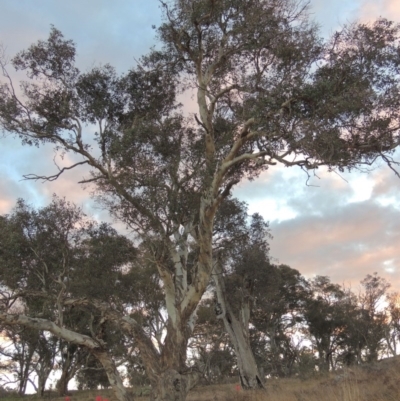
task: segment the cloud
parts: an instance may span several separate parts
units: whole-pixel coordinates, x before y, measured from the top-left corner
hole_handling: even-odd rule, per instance
[[[111,2],[104,0],[87,0],[83,2],[78,0],[71,0],[67,2],[55,2],[51,0],[37,0],[33,2],[26,0],[15,1],[11,0],[3,0],[2,5],[2,12],[0,16],[0,24],[2,28],[2,41],[14,50],[20,50],[30,45],[33,41],[46,38],[50,29],[50,25],[54,25],[63,32],[68,39],[73,39],[78,46],[78,57],[85,63],[99,62],[104,63],[108,62],[113,65],[124,68],[134,64],[133,56],[138,57],[149,50],[150,46],[155,44],[155,34],[151,26],[160,24],[161,13],[158,0],[149,0],[145,2],[131,2],[127,1]]]
[[[320,27],[321,32],[324,37],[329,37],[335,30],[340,28],[344,24],[355,19],[358,8],[358,1],[340,0],[331,1],[323,0],[310,0],[310,9],[311,15]]]
[[[310,9],[311,15],[320,26],[322,35],[328,37],[337,29],[344,25],[355,21],[370,22],[382,17],[395,21],[400,22],[400,2],[396,0],[337,0],[333,1],[321,0],[310,0]]]
[[[359,8],[358,13],[362,21],[373,21],[379,17],[383,17],[388,19],[400,22],[400,4],[398,0],[362,0]]]
[[[337,207],[348,202],[354,195],[352,188],[345,180],[337,175],[329,173],[326,170],[322,169],[316,171],[317,176],[308,177],[305,172],[299,168],[295,167],[288,168],[278,165],[263,173],[258,178],[253,181],[245,181],[239,184],[234,191],[234,195],[247,202],[250,206],[250,213],[255,212],[254,204],[257,204],[257,211],[262,214],[264,218],[270,221],[282,221],[300,216],[306,213],[322,215],[332,207]],[[335,206],[332,203],[332,198],[335,199]]]
[[[271,231],[274,238],[271,242],[271,256],[297,269],[306,276],[327,275],[335,282],[346,282],[355,285],[368,273],[377,272],[390,281],[395,289],[400,290],[400,229],[399,208],[391,203],[383,204],[380,200],[389,196],[399,187],[400,183],[390,179],[386,182],[372,179],[388,175],[386,170],[379,170],[370,178],[373,185],[370,198],[361,202],[347,202],[343,201],[351,195],[352,190],[351,185],[347,188],[339,190],[332,188],[313,193],[310,197],[294,197],[287,203],[298,213],[297,217],[283,221],[271,221]]]
[[[0,200],[0,214],[5,214],[9,213],[14,206],[18,198],[26,198],[29,196],[29,192],[28,188],[24,185],[20,185],[15,181],[7,177],[3,177],[0,181],[0,191],[1,195]]]
[[[270,221],[271,235],[271,257],[296,269],[308,277],[315,275],[327,275],[335,282],[357,287],[360,281],[369,273],[377,272],[391,282],[394,289],[400,291],[400,219],[399,178],[384,163],[377,163],[368,175],[356,171],[339,175],[321,169],[317,170],[318,177],[313,177],[310,183],[319,187],[305,185],[306,179],[305,173],[296,168],[275,167],[264,173],[255,181],[242,183],[234,190],[234,195],[248,202],[251,213],[257,211]],[[395,160],[400,160],[400,151],[394,155]]]

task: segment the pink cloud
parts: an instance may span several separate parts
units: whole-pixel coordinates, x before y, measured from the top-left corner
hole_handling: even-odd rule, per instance
[[[272,224],[272,233],[274,238],[271,242],[271,256],[279,259],[279,262],[287,264],[309,277],[315,275],[328,275],[334,282],[350,284],[355,287],[365,275],[376,271],[391,282],[394,289],[400,290],[400,246],[400,221],[398,217],[399,211],[392,207],[382,207],[372,200],[355,204],[350,204],[328,215],[322,216],[304,216],[277,224]]]
[[[0,181],[0,214],[6,214],[10,212],[15,205],[18,198],[29,198],[30,188],[20,182],[12,180],[8,177],[3,177]]]
[[[361,4],[360,8],[358,13],[362,21],[369,21],[374,20],[379,17],[383,17],[395,21],[400,21],[400,2],[397,0],[364,0]]]

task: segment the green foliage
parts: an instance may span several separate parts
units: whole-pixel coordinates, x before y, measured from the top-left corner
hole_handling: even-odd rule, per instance
[[[0,261],[2,265],[1,285],[5,286],[18,294],[24,301],[31,314],[49,317],[58,313],[54,307],[54,302],[60,294],[63,296],[108,299],[115,293],[115,282],[122,274],[122,270],[135,256],[135,251],[131,243],[108,225],[88,221],[80,209],[64,200],[54,197],[50,205],[37,211],[29,207],[24,201],[20,200],[12,214],[5,216],[2,220]]]
[[[319,278],[307,285],[298,272],[286,266],[275,266],[268,260],[267,224],[257,214],[249,220],[245,205],[231,197],[231,189],[245,179],[252,179],[276,165],[301,167],[306,173],[326,165],[330,170],[359,168],[380,158],[393,170],[396,163],[391,156],[400,143],[400,26],[381,18],[373,24],[348,24],[326,41],[321,39],[303,1],[215,0],[175,0],[161,3],[165,18],[157,31],[161,46],[141,58],[137,66],[119,76],[112,66],[95,67],[82,74],[75,66],[75,45],[53,26],[47,41],[39,41],[13,59],[13,68],[25,72],[29,80],[20,84],[19,96],[1,59],[0,63],[6,80],[0,87],[0,124],[3,130],[19,136],[24,144],[39,146],[50,141],[58,153],[71,152],[81,161],[46,176],[28,175],[31,179],[56,180],[65,170],[88,164],[91,174],[80,182],[94,184],[94,194],[112,215],[134,230],[139,249],[109,226],[88,221],[77,207],[55,197],[48,207],[35,211],[21,200],[11,215],[0,218],[0,285],[8,293],[1,303],[7,313],[19,304],[27,315],[53,322],[89,336],[118,357],[124,352],[116,343],[133,345],[130,339],[120,337],[112,321],[120,321],[126,337],[134,336],[155,389],[165,394],[165,378],[187,370],[185,357],[197,307],[208,286],[216,263],[221,265],[233,310],[246,324],[253,309],[253,341],[260,334],[258,356],[266,349],[269,353],[269,372],[289,372],[300,354],[290,342],[290,333],[305,320],[320,355],[320,367],[330,368],[334,347],[348,348],[348,356],[356,349],[359,361],[367,354],[371,360],[380,352],[382,333],[374,329],[384,320],[365,297],[365,308],[328,280]],[[177,96],[194,87],[199,113],[187,117],[177,101]],[[368,335],[342,334],[352,326],[349,317],[366,324]],[[382,289],[382,282],[368,279],[366,292],[374,296]],[[10,321],[10,315],[0,314],[1,319]],[[192,379],[180,374],[182,383]],[[86,128],[95,124],[95,134]]]

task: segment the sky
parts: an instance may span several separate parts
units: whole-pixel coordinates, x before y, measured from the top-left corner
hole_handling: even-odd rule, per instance
[[[347,173],[339,175],[321,170],[312,181],[313,186],[307,186],[304,172],[291,168],[280,167],[271,169],[252,182],[243,182],[234,190],[234,195],[247,202],[251,213],[258,212],[269,221],[272,237],[270,254],[275,262],[287,264],[309,278],[318,275],[327,275],[335,282],[350,287],[356,292],[360,289],[359,282],[368,274],[377,273],[392,283],[392,290],[400,291],[400,180],[386,166],[377,164],[369,174]],[[43,0],[1,0],[0,39],[9,58],[39,39],[46,39],[52,24],[77,44],[77,65],[83,72],[94,66],[109,63],[121,73],[133,66],[136,60],[152,46],[157,44],[152,26],[160,23],[161,12],[157,0],[73,0],[65,1]],[[20,142],[9,135],[0,138],[0,214],[9,213],[18,198],[24,198],[34,206],[42,207],[49,203],[53,193],[63,196],[81,206],[93,218],[104,220],[108,218],[107,213],[96,208],[87,191],[76,183],[86,174],[82,169],[64,174],[56,182],[45,183],[22,180],[22,175],[32,173],[41,174],[56,170],[53,160],[54,153],[51,147],[34,148],[21,146]],[[380,16],[400,22],[400,0],[310,0],[311,17],[319,24],[322,36],[327,37],[343,24],[355,21],[372,21]],[[186,102],[186,110],[193,110],[193,105]]]

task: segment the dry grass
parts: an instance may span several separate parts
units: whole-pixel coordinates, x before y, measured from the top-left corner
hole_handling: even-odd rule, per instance
[[[306,380],[294,379],[288,379],[268,380],[267,385],[267,390],[254,392],[236,391],[235,385],[212,386],[196,389],[188,396],[188,401],[400,401],[400,357],[386,360],[375,364],[333,373],[327,376],[321,376]]]
[[[294,379],[280,379],[267,381],[267,391],[248,392],[238,391],[236,384],[219,385],[195,388],[188,396],[188,401],[400,401],[400,356],[375,364],[333,373],[328,376],[321,376],[306,380]],[[95,396],[100,395],[110,401],[117,401],[110,390],[103,390],[99,391],[88,391],[72,392],[70,401],[95,401]],[[136,401],[146,401],[150,398],[145,395],[148,389],[132,389]],[[49,392],[43,401],[65,401],[65,399],[57,397]],[[7,397],[1,401],[21,401],[21,398]],[[38,400],[35,396],[25,396],[25,401]]]

